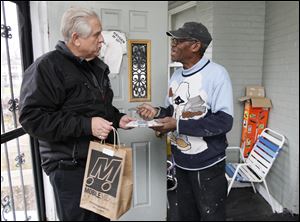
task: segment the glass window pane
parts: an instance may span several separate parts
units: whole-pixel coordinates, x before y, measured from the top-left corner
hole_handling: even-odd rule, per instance
[[[6,24],[6,26],[9,30],[8,32],[11,36],[11,38],[7,38],[1,37],[1,99],[3,112],[4,116],[5,126],[5,132],[9,131],[16,128],[20,127],[18,120],[18,111],[13,112],[8,109],[12,109],[13,101],[18,101],[22,79],[22,74],[23,72],[21,56],[20,47],[19,28],[16,4],[8,1],[4,1],[5,12],[4,14],[2,6],[1,4],[1,24]],[[7,41],[8,45],[9,50],[7,50]],[[5,22],[4,19],[4,15],[5,14]]]
[[[32,168],[32,159],[30,147],[30,137],[26,134],[1,145],[1,220],[15,220],[19,221],[30,220],[38,220],[37,208],[36,203],[35,187]],[[18,20],[17,7],[15,3],[7,1],[1,1],[1,33],[8,33],[8,38],[1,36],[1,134],[15,129],[20,127],[18,120],[18,111],[17,109],[23,72],[22,59],[20,47],[20,37]]]

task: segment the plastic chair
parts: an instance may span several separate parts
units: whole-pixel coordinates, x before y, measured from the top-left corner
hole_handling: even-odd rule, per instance
[[[253,183],[263,183],[266,189],[272,209],[273,213],[275,213],[274,207],[272,201],[268,188],[267,184],[265,179],[285,141],[285,137],[282,135],[268,128],[265,128],[258,137],[258,138],[251,151],[248,158],[243,159],[245,163],[227,163],[225,168],[226,170],[226,177],[229,183],[227,195],[229,195],[232,186],[235,181],[244,182],[250,182],[252,186],[255,193],[257,192]]]

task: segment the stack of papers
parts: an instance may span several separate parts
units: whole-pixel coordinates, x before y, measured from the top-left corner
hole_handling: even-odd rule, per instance
[[[139,127],[154,127],[163,126],[163,124],[158,122],[155,120],[148,121],[144,120],[134,120],[136,121],[132,121],[127,124],[126,127],[136,128]]]

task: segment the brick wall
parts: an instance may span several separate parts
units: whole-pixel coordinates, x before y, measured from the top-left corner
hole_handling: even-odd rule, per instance
[[[245,87],[248,85],[260,85],[262,81],[263,53],[265,14],[265,2],[241,2],[237,1],[231,2],[223,2],[215,1],[213,8],[213,60],[218,63],[222,64],[228,71],[232,82],[234,102],[234,123],[232,131],[228,135],[229,144],[235,146],[240,144],[241,133],[244,104],[238,101],[238,98],[245,95]]]
[[[288,141],[273,166],[267,178],[272,196],[286,208],[296,213],[299,213],[299,2],[266,2],[266,13],[264,50],[263,69],[262,82],[266,89],[267,96],[272,99],[273,107],[270,112],[269,121],[269,127],[280,132],[286,136]]]

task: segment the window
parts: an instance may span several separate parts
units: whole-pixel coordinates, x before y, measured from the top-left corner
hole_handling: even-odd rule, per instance
[[[5,1],[1,1],[1,220],[41,220],[41,205],[40,198],[36,198],[39,191],[38,187],[36,167],[36,159],[31,158],[37,155],[32,155],[31,143],[32,139],[23,130],[18,121],[18,106],[20,89],[22,81],[23,70],[32,62],[32,49],[31,38],[28,38],[28,26],[30,29],[29,10],[29,3],[25,1],[19,2]]]

